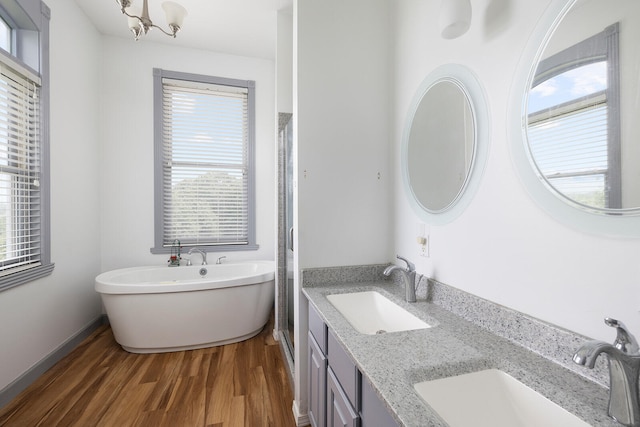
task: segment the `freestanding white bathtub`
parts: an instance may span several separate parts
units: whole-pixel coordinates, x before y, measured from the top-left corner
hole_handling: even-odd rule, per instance
[[[157,353],[202,348],[242,341],[258,334],[267,322],[273,305],[275,263],[270,261],[253,261],[215,265],[169,267],[163,266],[124,268],[103,273],[95,278],[95,290],[100,293],[116,340],[125,350],[134,353]]]

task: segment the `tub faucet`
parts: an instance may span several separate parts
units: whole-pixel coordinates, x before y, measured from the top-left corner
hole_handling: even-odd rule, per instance
[[[574,362],[592,369],[600,353],[606,353],[608,356],[610,376],[610,395],[608,411],[608,415],[618,422],[626,426],[639,427],[640,423],[639,381],[640,377],[640,349],[634,336],[630,333],[622,322],[611,318],[605,318],[606,325],[616,328],[617,336],[613,344],[595,340],[587,342],[580,347],[573,357]]]
[[[194,247],[195,248],[191,248],[188,253],[190,255],[194,252],[196,252],[200,254],[202,258],[202,265],[207,265],[207,261],[206,256],[207,256],[206,252],[203,251],[198,248]],[[191,265],[191,260],[190,258],[187,264],[187,265]]]
[[[405,262],[406,264],[406,269],[395,265],[391,265],[385,268],[383,274],[388,277],[394,271],[398,271],[402,274],[403,280],[405,284],[405,297],[407,302],[416,302],[415,276],[416,274],[415,269],[415,265],[411,262],[405,258],[398,255],[397,254],[396,258]]]

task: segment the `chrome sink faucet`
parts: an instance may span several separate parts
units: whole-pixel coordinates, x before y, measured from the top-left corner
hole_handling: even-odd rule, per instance
[[[605,318],[606,325],[616,328],[617,336],[613,344],[595,340],[587,342],[580,347],[573,357],[574,362],[592,369],[599,355],[604,352],[608,355],[610,376],[610,394],[608,415],[618,422],[626,426],[639,427],[640,423],[639,383],[640,375],[640,349],[636,340],[623,323],[615,319]]]
[[[207,258],[207,253],[198,248],[194,247],[189,250],[188,253],[190,255],[194,252],[196,252],[200,254],[202,258],[202,265],[207,265],[207,261],[206,256]],[[188,266],[191,265],[191,259],[189,259],[189,260],[187,263]]]
[[[415,277],[416,273],[414,264],[405,258],[398,255],[397,254],[396,258],[406,263],[406,269],[395,265],[391,265],[385,268],[383,274],[388,277],[394,271],[398,271],[402,273],[403,280],[405,284],[405,297],[407,302],[416,302],[416,294]]]

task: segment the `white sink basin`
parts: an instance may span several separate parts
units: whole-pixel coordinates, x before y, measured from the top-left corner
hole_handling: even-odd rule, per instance
[[[364,334],[375,334],[429,328],[431,326],[377,292],[373,291],[329,295],[327,298],[331,303],[349,322],[356,330]]]
[[[465,427],[469,426],[484,427],[590,427],[586,423],[504,372],[493,369],[414,384],[415,391],[452,427]]]

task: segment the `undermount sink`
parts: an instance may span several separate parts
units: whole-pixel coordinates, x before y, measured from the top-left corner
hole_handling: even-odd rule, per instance
[[[479,427],[590,427],[586,423],[548,399],[504,372],[496,369],[490,369],[468,374],[417,383],[414,387],[422,399],[430,406],[452,427],[474,426]]]
[[[331,303],[347,320],[356,330],[364,334],[376,334],[429,328],[431,326],[404,309],[379,293],[374,291],[328,295],[327,298]]]

